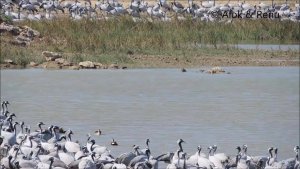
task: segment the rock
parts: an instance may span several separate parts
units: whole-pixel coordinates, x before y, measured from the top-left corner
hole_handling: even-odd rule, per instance
[[[1,64],[0,66],[2,70],[2,68],[5,69],[7,68],[12,69],[18,69],[25,68],[21,65],[14,64],[10,64],[4,63],[6,64]]]
[[[33,39],[20,35],[16,37],[16,40],[28,42],[31,42],[32,40]]]
[[[46,62],[44,66],[45,69],[60,69],[63,67],[55,62],[51,61],[50,62]]]
[[[73,65],[75,66],[70,66],[69,69],[74,70],[79,70],[81,68],[79,66]]]
[[[59,58],[55,59],[55,62],[62,65],[63,66],[72,66],[73,64],[72,63],[68,61],[63,58]]]
[[[66,61],[61,65],[66,66],[73,66],[73,63],[69,62],[70,61]]]
[[[95,64],[93,62],[89,61],[83,61],[85,62],[80,62],[79,65],[81,68],[87,69],[91,69],[95,68]]]
[[[58,58],[61,58],[63,56],[61,54],[53,52],[45,51],[43,51],[42,53],[45,57],[47,62],[48,61],[53,61]]]
[[[29,63],[30,68],[31,67],[35,67],[39,65],[38,64],[32,61]]]
[[[103,68],[104,69],[108,69],[108,65],[103,65],[102,69]]]
[[[21,41],[16,39],[9,42],[13,45],[19,46],[23,46],[23,47],[28,45],[31,43],[23,41]]]
[[[38,32],[38,31],[31,28],[27,26],[24,26],[22,27],[26,33],[28,37],[40,37],[40,32]]]
[[[56,57],[55,62],[59,64],[62,64],[67,61],[63,58],[57,58]]]
[[[98,69],[102,69],[104,67],[103,64],[102,64],[98,62],[94,62],[95,67]]]
[[[4,63],[11,64],[16,64],[10,59],[6,59],[5,58]]]
[[[0,30],[1,34],[3,32],[8,32],[12,34],[13,35],[19,35],[21,31],[21,29],[19,27],[7,24],[3,22],[3,23],[0,24]]]
[[[35,37],[34,36],[30,34],[26,31],[24,32],[25,31],[21,32],[19,36],[23,36],[24,37],[32,39],[31,40]]]
[[[225,73],[225,70],[221,69],[223,68],[217,67],[213,67],[213,68],[207,71],[206,72],[206,73],[215,74],[221,73]]]
[[[118,69],[120,67],[116,64],[112,64],[108,67],[111,69]]]
[[[183,69],[182,67],[181,72],[186,72],[187,71],[184,67]]]

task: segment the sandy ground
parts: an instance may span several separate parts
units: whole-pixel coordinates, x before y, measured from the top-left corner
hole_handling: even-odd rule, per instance
[[[126,63],[122,63],[118,64],[119,68],[125,67],[128,68],[190,68],[209,67],[218,66],[222,67],[229,66],[300,66],[299,56],[294,56],[284,55],[275,57],[270,55],[263,55],[265,54],[259,56],[255,55],[243,56],[212,56],[207,56],[187,57],[189,58],[183,57],[162,56],[140,55],[133,55],[127,56],[133,61],[130,64]],[[19,65],[1,64],[1,69],[18,69],[25,68]],[[43,68],[43,64],[40,65],[35,68]],[[29,64],[26,68],[33,68]],[[62,67],[62,69],[69,69],[69,67]]]
[[[285,56],[275,57],[266,55],[256,56],[250,55],[252,56],[234,56],[236,57],[228,56],[214,56],[216,57],[208,56],[200,56],[188,58],[180,58],[161,56],[130,56],[134,63],[133,67],[142,67],[157,68],[155,67],[162,68],[195,68],[205,66],[299,66],[299,56]],[[127,66],[130,67],[130,65]]]

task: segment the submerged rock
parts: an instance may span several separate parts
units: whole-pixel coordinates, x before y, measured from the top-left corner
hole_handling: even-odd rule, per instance
[[[215,67],[211,68],[211,69],[206,71],[206,73],[215,74],[225,73],[225,69],[224,71],[221,67]]]

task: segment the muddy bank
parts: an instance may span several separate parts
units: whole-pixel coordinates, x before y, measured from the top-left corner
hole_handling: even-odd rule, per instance
[[[30,62],[30,64],[24,66],[16,64],[12,61],[8,59],[6,63],[1,63],[1,69],[20,69],[25,68],[60,69],[71,69],[75,70],[84,69],[115,69],[138,68],[195,68],[205,66],[219,66],[223,67],[228,66],[299,66],[299,57],[294,56],[271,57],[273,56],[234,56],[236,57],[228,56],[217,57],[207,56],[208,57],[202,56],[185,58],[183,57],[153,56],[145,55],[141,56],[137,56],[133,55],[128,57],[132,60],[132,63],[113,64],[109,64],[109,65],[96,62],[85,61],[78,63],[72,63],[62,58],[57,59],[44,62],[40,64],[34,62]]]

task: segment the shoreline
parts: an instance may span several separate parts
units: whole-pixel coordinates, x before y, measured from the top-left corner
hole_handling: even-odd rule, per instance
[[[68,70],[91,69],[142,69],[147,68],[151,69],[168,68],[188,68],[215,67],[217,66],[222,67],[300,67],[300,62],[299,57],[270,57],[263,56],[263,57],[256,56],[252,58],[245,56],[234,57],[226,56],[221,57],[219,56],[211,57],[213,56],[201,57],[192,57],[186,58],[182,57],[162,56],[131,56],[127,57],[133,62],[131,63],[121,63],[107,64],[103,64],[99,67],[96,66],[92,67],[84,67],[77,64],[72,64],[65,66],[61,65],[55,61],[47,61],[40,64],[32,63],[25,66],[20,65],[13,63],[2,63],[0,66],[1,69],[36,69],[63,70],[70,69]],[[96,65],[101,63],[92,62]]]
[[[88,20],[75,22],[70,20],[58,20],[51,22],[25,22],[14,25],[3,23],[0,25],[1,43],[1,69],[15,69],[34,68],[57,69],[116,69],[139,68],[195,68],[203,66],[210,67],[243,66],[300,66],[299,50],[284,49],[272,50],[263,50],[266,46],[259,48],[253,49],[248,47],[256,44],[249,44],[247,49],[235,48],[229,44],[243,45],[243,40],[256,40],[257,43],[262,43],[277,42],[281,44],[288,42],[292,42],[296,39],[292,32],[296,30],[296,24],[289,22],[285,23],[281,23],[266,21],[249,21],[250,23],[242,21],[228,25],[224,25],[212,23],[188,22],[171,22],[167,24],[153,23],[135,23],[126,17],[118,22],[112,21],[105,21],[93,22]],[[268,25],[271,32],[267,33],[260,29],[256,28],[255,25],[261,27]],[[254,26],[241,29],[241,25],[245,26],[250,24]],[[280,27],[279,34],[287,34],[287,36],[281,37],[277,34]],[[192,25],[197,31],[188,31]],[[91,27],[100,27],[103,29],[88,29]],[[287,33],[290,26],[295,29]]]

